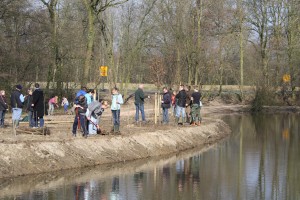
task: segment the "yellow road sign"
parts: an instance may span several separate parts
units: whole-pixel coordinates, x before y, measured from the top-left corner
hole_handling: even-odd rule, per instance
[[[102,76],[106,77],[108,74],[108,66],[101,66],[99,67],[100,75],[101,76]]]
[[[283,75],[283,80],[286,84],[286,82],[290,82],[291,78],[292,77],[288,74],[284,74],[286,75]]]

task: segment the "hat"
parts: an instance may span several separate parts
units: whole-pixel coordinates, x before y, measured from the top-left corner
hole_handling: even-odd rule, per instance
[[[16,88],[20,90],[22,89],[22,87],[19,83],[17,86],[16,84]]]

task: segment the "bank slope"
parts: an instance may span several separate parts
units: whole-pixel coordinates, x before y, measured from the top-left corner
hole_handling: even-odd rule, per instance
[[[144,158],[169,154],[213,143],[225,137],[230,133],[230,129],[227,124],[220,120],[211,120],[210,123],[197,127],[175,127],[166,131],[144,132],[132,135],[108,137],[108,136],[91,137],[87,139],[77,138],[66,141],[40,141],[38,142],[22,141],[14,143],[0,143],[0,177],[9,177],[55,171],[66,169],[77,168],[117,162],[122,162]]]

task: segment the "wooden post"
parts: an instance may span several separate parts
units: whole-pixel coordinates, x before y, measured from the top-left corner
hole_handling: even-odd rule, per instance
[[[155,101],[154,110],[154,114],[155,116],[154,117],[154,121],[156,125],[157,123],[157,93],[155,93]]]
[[[158,121],[160,119],[160,115],[161,109],[160,111],[161,99],[161,95],[158,95],[157,104],[157,109],[158,117]],[[159,93],[158,92],[158,94],[159,94]]]

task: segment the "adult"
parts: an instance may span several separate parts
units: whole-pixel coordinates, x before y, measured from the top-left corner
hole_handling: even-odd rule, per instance
[[[44,118],[43,120],[44,114],[44,109],[45,111],[44,102],[44,94],[42,90],[40,89],[40,85],[37,83],[35,83],[33,95],[32,93],[33,98],[32,101],[32,106],[34,111],[34,115],[35,127],[43,127],[44,125]],[[38,123],[39,121],[39,125]]]
[[[54,108],[59,106],[58,105],[57,102],[58,104],[58,96],[52,96],[49,101],[48,104],[49,106],[48,115],[53,115],[54,111]]]
[[[85,117],[87,110],[87,106],[88,108],[86,101],[85,96],[81,95],[78,99],[78,103],[76,103],[74,107],[75,107],[75,111],[76,113],[74,121],[73,126],[72,132],[74,137],[76,137],[76,132],[79,122],[81,127],[81,128],[83,132],[83,137],[87,138],[88,134],[86,123],[86,115]]]
[[[8,106],[5,95],[5,91],[3,90],[1,90],[0,93],[0,128],[4,128],[5,115],[8,109]]]
[[[24,102],[24,97],[22,93],[21,94],[22,86],[19,84],[15,86],[15,90],[11,93],[11,99],[10,97],[11,102],[12,112],[12,117],[13,127],[15,128],[19,126],[19,121],[21,117],[22,113],[22,110]]]
[[[141,112],[142,120],[144,122],[146,122],[144,110],[144,101],[145,97],[143,89],[144,89],[144,85],[142,84],[140,84],[138,88],[135,92],[135,102],[134,102],[136,109],[135,120],[137,124],[139,121],[139,112]]]
[[[108,107],[108,103],[106,101],[100,102],[96,100],[89,104],[87,109],[86,116],[87,120],[91,122],[89,125],[89,127],[88,131],[90,135],[93,135],[98,133],[100,129],[98,123],[99,125],[100,118],[105,109]]]
[[[80,89],[82,90],[80,90],[76,93],[76,97],[78,97],[82,95],[84,96],[87,92],[87,87],[84,86]]]
[[[191,86],[187,86],[183,89],[185,89],[187,95],[186,96],[186,102],[185,109],[186,117],[186,121],[187,123],[191,123],[191,98],[193,91],[191,91]]]
[[[168,113],[169,109],[171,106],[171,100],[170,93],[169,93],[167,88],[165,86],[163,89],[163,97],[161,103],[162,103],[163,117],[163,124],[168,124],[169,122],[169,117]]]
[[[32,97],[33,92],[31,88],[30,87],[27,91],[27,96],[25,97],[26,109],[28,116],[29,127],[35,127],[34,115],[34,111],[32,106],[32,102],[33,96]]]
[[[113,119],[113,133],[117,134],[117,133],[121,132],[119,131],[120,125],[120,110],[121,106],[124,102],[121,94],[119,94],[118,87],[117,89],[116,87],[112,89],[112,94],[111,98],[112,98],[111,108]]]
[[[185,111],[186,101],[187,95],[183,85],[180,85],[179,87],[179,91],[177,95],[176,96],[176,103],[177,101],[176,108],[176,116],[175,121],[178,125],[179,123],[180,115],[182,118],[182,125],[185,121]]]
[[[197,125],[199,126],[201,122],[200,110],[201,110],[200,104],[201,94],[197,89],[194,89],[194,93],[193,91],[191,98],[192,102],[191,107],[192,125]]]

